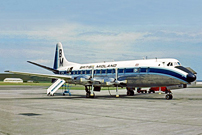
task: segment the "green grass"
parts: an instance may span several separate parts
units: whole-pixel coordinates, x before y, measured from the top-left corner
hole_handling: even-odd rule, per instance
[[[47,86],[48,87],[52,85],[52,83],[45,82],[33,83],[7,83],[0,81],[0,85],[9,85],[7,86],[11,85],[26,86]],[[70,90],[85,90],[85,86],[81,85],[77,85],[71,84],[68,86],[70,86]],[[111,90],[115,90],[117,88],[113,87],[108,87],[110,88],[106,87],[102,87],[101,90],[109,90],[107,89]],[[63,89],[65,88],[61,88],[59,89]]]

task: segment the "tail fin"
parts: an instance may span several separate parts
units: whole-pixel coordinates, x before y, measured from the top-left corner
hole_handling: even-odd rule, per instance
[[[56,47],[55,56],[53,68],[56,69],[61,68],[59,67],[63,67],[70,66],[76,64],[76,63],[71,62],[67,61],[67,59],[65,57],[62,45],[60,42],[56,44]]]

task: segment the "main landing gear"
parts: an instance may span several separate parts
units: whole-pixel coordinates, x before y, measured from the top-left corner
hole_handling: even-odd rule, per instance
[[[127,96],[134,96],[134,89],[132,88],[126,87],[127,91]]]
[[[86,96],[86,98],[94,98],[95,96],[94,92],[92,95],[90,92],[90,91],[92,88],[92,86],[85,86]]]

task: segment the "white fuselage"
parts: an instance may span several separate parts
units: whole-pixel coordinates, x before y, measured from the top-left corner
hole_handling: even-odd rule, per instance
[[[127,83],[121,85],[134,87],[140,87],[163,86],[168,86],[182,84],[187,84],[186,77],[188,73],[175,67],[180,65],[179,61],[175,59],[148,59],[144,60],[133,60],[129,61],[107,62],[100,63],[80,64],[75,64],[70,66],[58,68],[60,72],[60,74],[66,74],[73,76],[74,79],[66,81],[69,83],[73,83],[85,85],[90,85],[89,81],[87,81],[92,75],[92,70],[94,70],[94,79],[96,83],[95,84],[95,85],[100,86],[109,86],[105,84],[109,84],[113,85],[113,83],[111,83],[114,79],[116,75],[115,70],[116,68],[118,71],[118,80],[120,81],[124,81]],[[68,73],[67,72],[69,68],[73,67],[72,71]]]

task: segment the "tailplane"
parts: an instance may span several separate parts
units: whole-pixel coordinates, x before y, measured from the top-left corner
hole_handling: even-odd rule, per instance
[[[71,66],[75,64],[78,64],[76,63],[75,63],[67,61],[67,59],[65,57],[62,45],[60,42],[56,44],[56,47],[55,56],[53,68],[56,69],[57,69],[61,67]]]
[[[51,68],[37,63],[29,61],[27,61],[27,62],[32,64],[43,68],[51,71],[56,74],[59,74],[59,71],[56,69]]]

